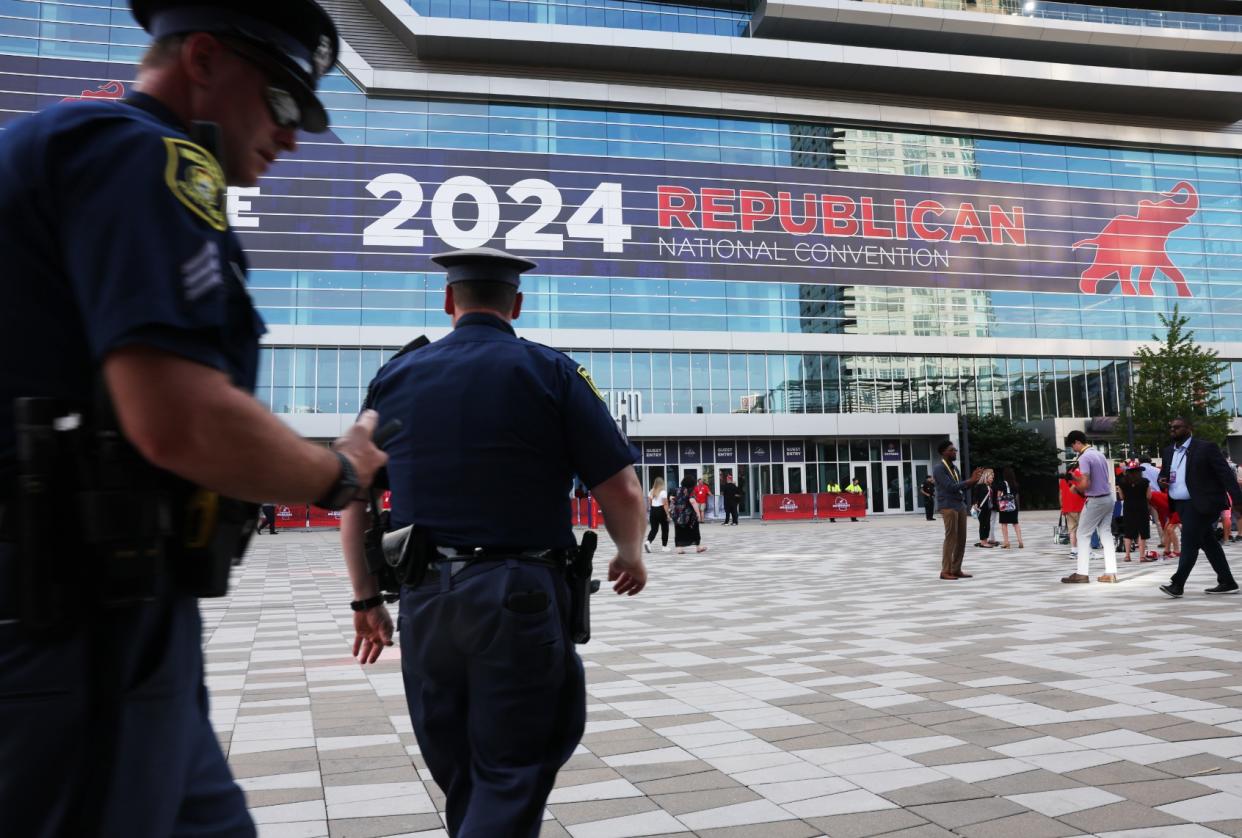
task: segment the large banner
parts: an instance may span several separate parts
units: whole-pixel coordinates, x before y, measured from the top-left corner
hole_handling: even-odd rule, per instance
[[[845,517],[866,517],[866,502],[865,495],[858,493],[843,493],[816,493],[816,503],[817,517],[823,519]]]
[[[533,153],[344,145],[332,134],[307,138],[297,153],[277,163],[256,188],[230,191],[228,211],[255,268],[295,270],[432,271],[429,255],[451,249],[492,246],[530,257],[546,275],[705,279],[1098,293],[1153,294],[1153,281],[1168,280],[1180,296],[1192,293],[1166,250],[1169,237],[1189,224],[1198,211],[1198,191],[1191,182],[1159,183],[1162,194],[973,180],[869,174],[848,171]],[[44,107],[57,97],[96,99],[122,96],[129,82],[114,75],[134,71],[130,65],[0,56],[7,92],[0,95],[0,114]]]
[[[763,495],[761,499],[761,516],[763,520],[801,520],[815,518],[815,495],[808,493],[791,493],[788,494]]]

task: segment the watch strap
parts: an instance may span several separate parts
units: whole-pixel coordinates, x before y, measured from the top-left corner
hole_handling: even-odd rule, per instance
[[[340,466],[340,471],[336,480],[323,497],[315,501],[314,505],[331,510],[339,510],[344,508],[352,502],[358,494],[359,486],[356,470],[348,458],[338,451],[332,451],[338,459]]]
[[[367,611],[384,603],[386,599],[382,593],[366,599],[351,601],[350,606],[352,611],[357,612]]]

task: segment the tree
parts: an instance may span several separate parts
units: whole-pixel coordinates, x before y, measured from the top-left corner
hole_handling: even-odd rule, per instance
[[[1222,409],[1221,376],[1228,364],[1219,360],[1217,351],[1200,347],[1194,340],[1194,333],[1186,329],[1189,319],[1175,306],[1170,316],[1158,315],[1166,331],[1164,336],[1152,334],[1156,347],[1142,346],[1136,353],[1139,367],[1130,402],[1137,443],[1142,450],[1157,454],[1168,441],[1168,421],[1179,416],[1191,419],[1196,436],[1224,446],[1230,431],[1232,418],[1229,412]]]
[[[1012,466],[1021,484],[1025,507],[1035,508],[1050,503],[1057,497],[1056,476],[1058,472],[1060,451],[1053,443],[1037,432],[1023,428],[1001,415],[971,416],[967,416],[969,437],[969,459],[971,468],[980,467],[993,468],[999,480],[1003,467]]]

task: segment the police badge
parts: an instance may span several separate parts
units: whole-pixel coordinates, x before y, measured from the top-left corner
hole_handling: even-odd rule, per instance
[[[172,194],[196,215],[217,231],[224,231],[228,225],[226,210],[226,185],[223,172],[214,157],[203,148],[187,140],[164,137],[168,155],[164,178]]]

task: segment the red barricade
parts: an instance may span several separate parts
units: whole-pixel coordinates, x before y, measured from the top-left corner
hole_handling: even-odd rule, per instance
[[[858,493],[820,493],[816,495],[816,517],[822,519],[845,517],[862,518],[866,513],[866,502],[865,495]]]
[[[603,511],[593,497],[581,498],[571,498],[571,507],[570,514],[572,526],[580,526],[588,528],[598,528],[603,526]]]
[[[337,510],[328,510],[312,505],[309,509],[309,526],[321,528],[338,528],[340,524],[341,511]]]
[[[291,505],[279,504],[276,507],[276,526],[283,529],[302,528],[307,527],[307,504],[295,504]]]
[[[788,520],[811,519],[815,516],[814,495],[809,493],[792,493],[788,494],[762,495],[761,514],[762,520]]]

